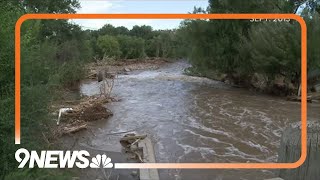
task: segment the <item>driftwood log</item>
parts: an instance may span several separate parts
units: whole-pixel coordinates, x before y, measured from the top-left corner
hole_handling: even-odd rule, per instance
[[[281,169],[278,176],[286,180],[316,180],[320,179],[320,169],[319,171],[320,165],[320,125],[316,123],[308,123],[307,146],[307,159],[305,160],[304,164],[297,168],[293,169]],[[282,136],[281,143],[279,151],[278,162],[281,163],[292,163],[298,161],[300,157],[301,153],[301,130],[300,126],[292,126],[294,127],[287,128],[284,132]]]
[[[81,125],[70,127],[64,127],[62,133],[62,135],[67,134],[75,133],[84,129],[87,129],[87,124],[83,124]]]

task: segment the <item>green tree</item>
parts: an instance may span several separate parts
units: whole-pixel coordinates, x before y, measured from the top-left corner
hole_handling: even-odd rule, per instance
[[[120,35],[116,37],[118,41],[119,42],[121,54],[121,58],[128,59],[138,58],[142,58],[145,57],[145,41],[141,38],[136,37],[134,36]]]
[[[48,110],[48,104],[55,93],[56,87],[61,86],[61,72],[64,69],[72,69],[71,74],[77,71],[79,66],[71,66],[69,58],[65,58],[65,63],[59,63],[57,54],[70,53],[64,51],[64,48],[75,45],[75,46],[69,49],[82,53],[76,57],[81,57],[87,52],[80,41],[85,42],[82,38],[81,29],[64,21],[55,21],[49,29],[43,24],[50,21],[31,20],[23,23],[21,31],[21,119],[22,147],[29,149],[38,150],[44,147],[41,131],[48,132],[47,127],[50,121]],[[0,29],[0,46],[1,50],[0,57],[1,61],[0,65],[1,75],[0,97],[1,113],[2,117],[0,121],[0,142],[1,146],[0,151],[0,158],[2,165],[0,168],[0,179],[17,179],[21,177],[32,179],[36,179],[44,176],[43,172],[36,169],[31,172],[27,172],[23,170],[16,171],[17,163],[14,159],[14,151],[21,146],[14,145],[14,27],[18,18],[25,13],[41,12],[62,13],[73,13],[75,9],[75,0],[59,0],[54,2],[48,1],[12,1],[6,0],[0,2],[0,17],[3,25]],[[55,175],[51,175],[53,179],[57,179]],[[73,39],[77,39],[77,44]],[[76,60],[81,63],[81,59]],[[61,29],[57,28],[61,25]]]
[[[130,32],[127,28],[123,26],[118,26],[120,27],[116,27],[116,35],[129,35],[129,31]]]
[[[75,13],[77,9],[78,9],[81,7],[79,2],[77,1],[79,0],[54,0],[56,1],[44,0],[39,1],[37,0],[22,0],[22,5],[27,8],[27,10],[32,12],[39,13]]]
[[[97,44],[104,56],[116,58],[118,58],[120,55],[121,54],[119,42],[117,41],[116,37],[108,35],[106,35],[98,37]]]
[[[229,77],[239,79],[246,79],[254,71],[253,66],[248,58],[250,55],[243,46],[248,46],[244,43],[249,36],[250,29],[257,25],[247,20],[186,20],[181,25],[179,33],[181,33],[185,38],[184,49],[189,49],[189,52],[186,52],[194,68],[206,75],[214,73],[223,73],[228,75]],[[294,6],[292,2],[279,0],[209,0],[208,13],[282,13],[293,12]],[[195,13],[206,13],[201,9],[195,8]]]
[[[309,70],[320,69],[320,50],[319,46],[320,38],[320,17],[319,15],[320,13],[315,13],[315,14],[312,19],[308,19],[306,20],[308,29],[308,40],[307,38],[308,46],[308,66]]]
[[[15,2],[7,1],[0,1],[0,18],[2,24],[0,30],[0,47],[1,51],[0,56],[0,80],[1,84],[0,89],[0,105],[1,109],[0,112],[1,116],[0,123],[0,159],[1,163],[0,170],[0,179],[3,179],[6,174],[13,170],[16,164],[14,157],[14,152],[18,147],[14,145],[14,131],[13,133],[14,125],[14,28],[16,20],[23,14],[23,10],[19,4]]]
[[[160,57],[160,53],[161,39],[159,34],[158,36],[154,36],[153,38],[146,41],[146,52],[147,56],[152,57]]]
[[[105,25],[101,28],[98,30],[98,34],[101,36],[106,35],[110,35],[114,36],[117,35],[117,31],[115,27],[114,26],[110,24],[107,24]]]
[[[153,31],[151,26],[147,26],[145,25],[141,26],[135,25],[130,31],[130,35],[133,36],[139,37],[144,39],[147,40],[152,38],[153,36]]]
[[[299,25],[296,23],[282,23],[266,22],[255,27],[251,29],[250,34],[250,42],[246,42],[251,45],[251,61],[255,72],[266,74],[270,81],[272,80],[278,75],[284,76],[286,78],[290,81],[299,82],[300,75],[301,53],[300,54],[301,45],[300,47],[301,41]]]

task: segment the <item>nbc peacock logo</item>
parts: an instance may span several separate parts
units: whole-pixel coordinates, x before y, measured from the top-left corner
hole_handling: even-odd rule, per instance
[[[104,153],[103,155],[97,154],[96,156],[92,158],[92,162],[90,163],[90,167],[93,168],[111,168],[113,167],[113,163],[111,163],[111,158],[107,157]]]
[[[90,167],[91,168],[113,168],[113,163],[111,163],[111,158],[104,154],[98,154],[89,161],[90,154],[87,150],[73,151],[58,151],[52,150],[46,151],[42,151],[38,154],[36,150],[29,151],[23,148],[21,148],[16,151],[15,155],[15,159],[19,162],[18,168],[24,168],[26,165],[30,168],[38,167],[39,168],[73,168],[75,164],[75,166],[82,169]]]

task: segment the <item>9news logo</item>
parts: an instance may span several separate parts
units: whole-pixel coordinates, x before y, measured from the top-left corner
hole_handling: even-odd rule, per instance
[[[15,155],[15,159],[20,163],[18,168],[24,168],[27,164],[29,162],[28,168],[34,168],[35,164],[40,168],[73,168],[75,164],[75,166],[82,169],[90,167],[91,168],[113,168],[113,163],[111,163],[111,159],[104,154],[98,154],[90,160],[88,159],[90,155],[88,151],[83,150],[77,151],[66,151],[65,153],[62,151],[41,151],[40,157],[36,151],[29,151],[23,148],[21,148],[16,151]],[[20,156],[23,155],[23,157]]]

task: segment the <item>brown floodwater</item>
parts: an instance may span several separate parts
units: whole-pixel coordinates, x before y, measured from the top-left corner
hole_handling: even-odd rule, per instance
[[[114,86],[113,95],[121,99],[121,102],[114,102],[107,105],[115,115],[106,121],[99,121],[94,126],[94,135],[88,141],[91,146],[111,151],[121,151],[119,139],[123,134],[109,135],[115,132],[134,131],[140,134],[147,134],[153,141],[157,162],[203,162],[226,163],[239,162],[243,163],[250,162],[277,162],[277,150],[283,130],[291,124],[300,121],[300,103],[287,101],[283,98],[260,94],[243,89],[231,87],[222,83],[204,78],[183,75],[183,69],[189,66],[186,62],[176,62],[167,65],[157,70],[135,71],[125,75],[119,75]],[[161,179],[208,179],[226,180],[240,179],[257,180],[276,177],[276,171],[264,170],[159,170]],[[87,95],[99,94],[99,84],[95,81],[82,83],[81,93]],[[314,120],[320,115],[319,104],[308,104],[308,120]]]

